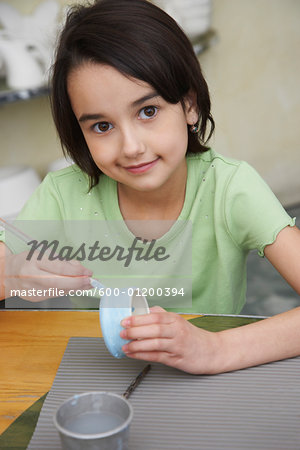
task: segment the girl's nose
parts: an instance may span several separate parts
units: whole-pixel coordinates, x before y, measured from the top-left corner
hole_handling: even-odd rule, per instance
[[[129,158],[133,159],[144,152],[145,151],[145,147],[140,135],[139,134],[137,130],[133,128],[128,128],[123,132],[122,133],[122,137],[121,150],[123,154],[124,155]]]

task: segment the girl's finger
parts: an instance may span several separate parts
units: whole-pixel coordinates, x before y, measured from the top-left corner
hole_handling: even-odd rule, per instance
[[[174,332],[174,328],[169,323],[168,325],[162,324],[158,324],[154,323],[147,326],[141,326],[128,328],[124,329],[120,332],[120,336],[124,339],[130,339],[128,340],[137,339],[161,338],[173,338],[175,333]]]
[[[16,280],[16,282],[21,282],[25,289],[33,288],[37,288],[46,289],[50,287],[54,287],[58,289],[63,289],[67,291],[72,289],[77,290],[91,289],[90,282],[90,278],[81,276],[77,277],[63,276],[56,275],[40,271],[40,272],[33,275],[28,276],[24,275],[14,277]]]
[[[156,338],[152,339],[134,340],[129,343],[124,345],[122,348],[125,353],[129,353],[152,352],[171,352],[172,344],[172,339],[159,339]]]
[[[175,319],[176,315],[172,313],[168,312],[151,312],[150,314],[131,316],[130,316],[126,318],[121,321],[121,325],[125,328],[147,325],[155,324],[168,324],[172,323]]]
[[[36,261],[37,267],[41,270],[51,273],[59,275],[74,276],[92,276],[92,271],[84,267],[80,262],[76,261],[63,261],[55,260],[57,261],[52,261],[47,258],[45,258],[39,261]]]
[[[152,313],[157,312],[165,312],[167,311],[162,308],[163,307],[158,306],[154,306],[150,308],[150,311],[151,313],[154,312]]]
[[[159,362],[157,363],[165,364],[171,366],[176,367],[176,357],[173,355],[167,352],[156,352],[138,351],[140,352],[130,353],[126,353],[126,354],[129,358],[136,359],[140,359],[144,361]]]

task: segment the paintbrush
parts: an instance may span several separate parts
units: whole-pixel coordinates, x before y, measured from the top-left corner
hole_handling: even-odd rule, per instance
[[[0,217],[0,221],[4,224],[4,227],[14,235],[27,244],[29,242],[33,240],[33,239],[24,233],[13,225],[7,222],[7,221]]]
[[[151,365],[149,364],[144,367],[144,368],[138,375],[135,379],[129,386],[123,394],[123,398],[124,396],[127,400],[131,394],[140,383],[149,371],[151,369]]]

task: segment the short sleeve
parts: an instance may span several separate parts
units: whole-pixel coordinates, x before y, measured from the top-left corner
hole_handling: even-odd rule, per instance
[[[287,226],[295,226],[295,220],[290,217],[285,210],[269,187],[256,171],[251,166],[244,162],[242,162],[235,171],[228,184],[225,195],[225,218],[229,232],[232,238],[237,245],[247,251],[257,248],[259,256],[264,256],[264,250],[265,246],[274,242],[278,233]]]
[[[60,195],[53,182],[51,174],[48,174],[29,199],[16,218],[15,223],[19,221],[25,221],[30,220],[34,221],[45,220],[61,220],[61,204]],[[5,230],[0,230],[0,241],[5,242]]]

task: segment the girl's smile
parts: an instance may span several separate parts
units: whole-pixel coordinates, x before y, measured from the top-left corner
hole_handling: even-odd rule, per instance
[[[187,125],[195,123],[198,117],[197,109],[189,98],[185,99],[185,111],[180,102],[176,104],[171,104],[166,101],[147,83],[124,75],[111,66],[94,63],[85,63],[72,71],[68,78],[68,91],[72,107],[92,156],[96,164],[101,171],[118,182],[119,190],[125,189],[127,193],[134,194],[138,191],[147,194],[161,193],[176,195],[176,190],[184,188],[186,180],[186,164],[185,157],[188,141],[188,132]]]
[[[155,166],[159,159],[159,157],[151,161],[134,165],[126,167],[124,168],[126,169],[130,172],[134,174],[141,174],[149,170]]]

